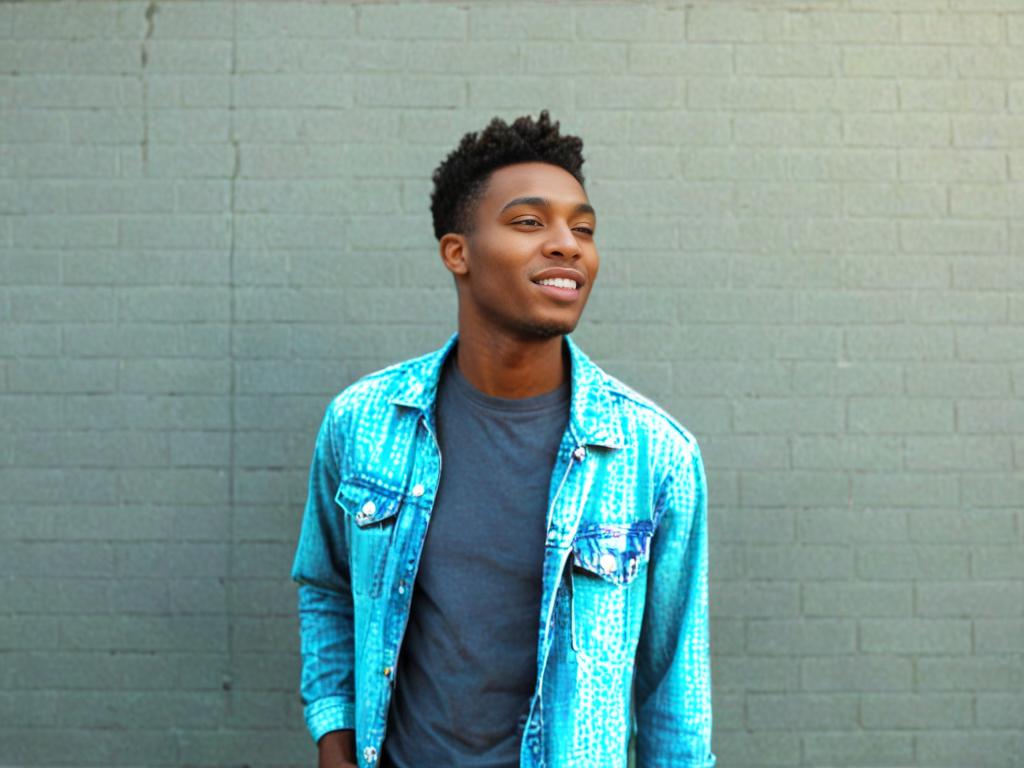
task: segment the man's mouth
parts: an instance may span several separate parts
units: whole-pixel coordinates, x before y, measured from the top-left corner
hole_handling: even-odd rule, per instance
[[[561,303],[573,303],[581,299],[582,292],[579,288],[580,284],[572,278],[560,277],[551,277],[534,281],[541,291],[554,301]]]
[[[550,278],[537,281],[537,284],[551,286],[559,288],[575,290],[577,287],[576,281],[568,278]]]

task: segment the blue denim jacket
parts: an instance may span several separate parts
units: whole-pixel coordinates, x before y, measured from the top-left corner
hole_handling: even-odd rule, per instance
[[[626,768],[629,738],[635,728],[637,765],[641,768],[711,768],[711,705],[708,616],[706,480],[698,446],[692,435],[663,410],[600,369],[566,336],[571,358],[572,391],[569,420],[551,476],[537,655],[537,683],[523,731],[520,765],[526,768]],[[360,768],[375,768],[384,736],[397,663],[409,613],[412,588],[443,462],[435,438],[434,401],[442,362],[458,338],[455,333],[441,349],[366,376],[340,393],[328,407],[315,445],[303,522],[291,577],[298,581],[302,666],[301,692],[308,726],[315,741],[332,729],[354,729]],[[502,531],[494,531],[494,546],[501,547]]]

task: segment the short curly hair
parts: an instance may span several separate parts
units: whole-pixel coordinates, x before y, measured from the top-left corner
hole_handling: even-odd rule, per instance
[[[581,170],[584,160],[582,154],[583,140],[573,135],[559,135],[559,122],[552,123],[546,109],[541,111],[537,121],[528,115],[517,118],[510,125],[498,117],[494,118],[482,132],[471,132],[464,135],[459,144],[441,163],[433,173],[434,187],[431,196],[431,208],[435,236],[439,241],[445,233],[469,234],[472,230],[476,206],[482,196],[491,173],[499,168],[520,162],[545,162],[562,168],[574,176],[582,186],[585,180]]]

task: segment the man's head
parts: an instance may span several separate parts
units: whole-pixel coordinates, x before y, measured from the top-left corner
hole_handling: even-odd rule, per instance
[[[496,117],[482,132],[465,134],[457,148],[435,170],[431,207],[442,260],[454,276],[459,295],[460,327],[470,322],[487,330],[527,339],[546,338],[571,332],[576,326],[597,274],[599,261],[594,239],[596,218],[583,187],[581,139],[559,134],[559,123],[551,123],[546,109],[537,120],[525,115],[510,125]]]

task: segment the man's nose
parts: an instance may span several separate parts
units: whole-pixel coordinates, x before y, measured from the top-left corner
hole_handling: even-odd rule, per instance
[[[551,232],[551,236],[545,245],[544,253],[548,256],[558,256],[572,258],[577,258],[580,254],[580,250],[578,242],[572,230],[566,225],[560,225],[553,227]]]

